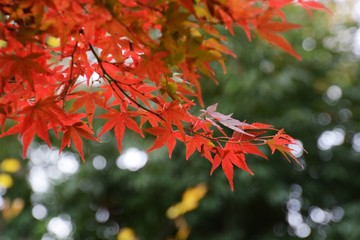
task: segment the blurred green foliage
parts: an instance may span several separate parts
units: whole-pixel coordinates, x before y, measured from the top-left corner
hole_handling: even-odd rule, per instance
[[[308,152],[299,158],[305,168],[289,163],[279,155],[274,155],[267,161],[254,157],[248,157],[249,167],[254,171],[255,177],[237,169],[234,176],[235,192],[231,192],[224,174],[220,170],[209,176],[210,164],[196,154],[186,161],[184,147],[178,144],[172,159],[168,159],[165,149],[149,154],[149,161],[144,168],[134,172],[119,169],[115,163],[119,155],[112,135],[106,135],[102,144],[88,142],[85,148],[88,159],[75,174],[68,174],[60,180],[52,180],[48,191],[41,193],[33,192],[27,180],[35,165],[28,160],[22,161],[22,169],[14,175],[15,183],[13,187],[0,192],[2,200],[19,198],[24,199],[25,205],[20,215],[10,220],[0,218],[0,239],[57,239],[56,234],[52,233],[49,224],[54,217],[70,218],[72,226],[69,239],[120,239],[118,232],[124,228],[131,228],[139,239],[171,239],[177,234],[179,227],[176,222],[166,216],[167,209],[181,200],[182,192],[200,183],[206,183],[208,191],[197,209],[184,215],[190,234],[188,239],[254,240],[259,239],[295,239],[302,238],[319,240],[326,239],[360,239],[360,207],[360,177],[359,173],[360,155],[360,117],[360,73],[358,57],[351,52],[352,43],[358,27],[354,21],[330,20],[336,17],[317,13],[311,18],[306,13],[289,9],[288,13],[295,22],[302,22],[303,28],[287,34],[288,39],[303,57],[301,62],[255,38],[248,43],[244,33],[237,29],[235,37],[231,37],[229,45],[238,55],[237,59],[227,58],[227,75],[223,75],[218,65],[220,85],[203,84],[206,106],[218,102],[220,112],[233,114],[239,119],[251,122],[258,121],[285,128],[287,132],[301,141]],[[20,144],[15,138],[0,139],[0,161],[9,157],[20,157]],[[135,147],[144,150],[150,144],[129,134],[124,143],[124,148]],[[103,156],[106,160],[106,166],[100,170],[94,167],[95,156]],[[33,217],[35,205],[46,207],[45,216]]]

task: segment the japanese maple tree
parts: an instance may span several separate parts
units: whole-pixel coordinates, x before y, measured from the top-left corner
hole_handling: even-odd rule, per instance
[[[226,37],[218,30],[221,25],[233,35],[233,27],[241,27],[250,41],[254,34],[297,58],[302,59],[281,33],[300,27],[287,21],[283,8],[288,5],[295,5],[309,11],[315,9],[327,11],[321,4],[315,1],[297,0],[78,0],[2,0],[0,4],[0,115],[1,137],[17,134],[22,138],[24,158],[32,140],[37,136],[50,146],[50,134],[61,139],[60,151],[73,144],[84,161],[83,140],[99,141],[100,137],[108,131],[114,131],[120,152],[125,130],[130,130],[144,137],[146,133],[156,136],[151,151],[166,145],[170,158],[177,141],[185,145],[187,159],[196,151],[212,163],[211,173],[221,165],[232,189],[234,165],[252,174],[246,163],[246,155],[251,154],[267,159],[258,147],[268,144],[273,154],[277,149],[288,159],[296,160],[288,145],[297,143],[292,137],[268,124],[244,122],[216,111],[217,104],[205,108],[203,104],[200,79],[203,75],[217,82],[210,63],[215,61],[222,65],[225,73],[224,55],[236,56],[226,45]],[[93,118],[106,119],[97,137],[94,133]],[[197,103],[205,109],[197,115],[191,110]]]

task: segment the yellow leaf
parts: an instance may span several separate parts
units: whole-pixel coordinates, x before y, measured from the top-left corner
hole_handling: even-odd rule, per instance
[[[223,44],[221,43],[219,43],[219,41],[213,38],[209,38],[209,39],[204,40],[204,46],[206,46],[208,48],[217,50],[225,54],[231,55],[231,56],[235,58],[237,57],[236,54],[235,54]]]
[[[163,93],[165,93],[165,92],[173,99],[178,99],[177,94],[177,87],[176,83],[169,82],[169,81],[164,78],[163,78],[161,82],[161,87],[160,91]]]
[[[120,230],[117,236],[117,240],[137,240],[135,233],[133,229],[128,227],[127,227],[120,229]]]
[[[166,214],[169,219],[175,219],[181,215],[185,213],[184,212],[181,204],[182,203],[177,204],[168,208]]]
[[[5,48],[7,46],[7,42],[3,40],[0,39],[0,48]]]
[[[167,210],[166,214],[169,219],[175,219],[184,214],[197,208],[198,206],[199,201],[204,197],[207,191],[207,188],[205,184],[198,184],[198,185],[192,188],[188,188],[183,194],[182,201],[172,206]]]
[[[186,240],[190,234],[190,229],[184,217],[181,217],[177,219],[176,218],[175,223],[178,229],[178,231],[176,235],[176,240]]]
[[[186,206],[186,210],[189,211],[193,210],[198,207],[198,202],[204,197],[207,191],[207,188],[205,184],[198,184],[198,185],[192,188],[187,189],[184,193],[182,203]]]
[[[60,39],[58,38],[54,38],[56,37],[49,36],[48,38],[47,36],[46,43],[52,48],[58,47],[60,44]]]
[[[11,176],[9,174],[3,173],[1,174],[0,175],[0,187],[6,188],[10,188],[13,184],[13,180]]]
[[[195,5],[194,8],[196,15],[199,18],[204,18],[208,20],[208,21],[212,21],[213,18],[206,5],[202,4],[200,5]]]
[[[190,29],[190,32],[193,37],[202,37],[202,35],[198,29],[193,27]]]
[[[0,165],[0,169],[3,171],[11,173],[15,173],[16,172],[20,169],[21,165],[18,159],[12,158],[7,158],[3,160]]]

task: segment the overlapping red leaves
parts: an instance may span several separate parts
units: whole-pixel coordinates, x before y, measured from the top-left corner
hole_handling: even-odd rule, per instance
[[[216,111],[216,105],[210,106],[198,116],[190,111],[197,101],[202,105],[200,78],[202,74],[216,81],[210,62],[217,61],[222,65],[225,72],[224,54],[236,57],[225,45],[226,37],[216,30],[215,25],[222,25],[232,34],[234,25],[243,28],[250,40],[255,32],[265,40],[297,58],[301,58],[291,45],[281,34],[300,26],[288,22],[282,10],[287,5],[293,4],[308,10],[327,10],[318,1],[266,0],[236,0],[220,1],[200,0],[196,1],[182,0],[159,1],[153,0],[124,0],[106,1],[84,0],[53,0],[49,1],[17,0],[4,0],[0,4],[0,137],[16,134],[22,138],[24,158],[31,141],[37,136],[51,146],[50,133],[61,139],[60,151],[73,144],[84,161],[83,140],[97,141],[101,135],[109,131],[114,131],[121,152],[124,132],[128,129],[142,135],[144,131],[156,137],[150,151],[167,145],[170,157],[177,142],[182,142],[186,149],[186,160],[197,151],[212,164],[211,174],[220,164],[233,190],[234,165],[252,174],[246,163],[246,155],[250,154],[266,158],[258,147],[268,145],[273,153],[277,150],[294,160],[288,145],[295,143],[293,138],[269,125],[257,123],[246,123]],[[94,136],[93,121],[98,118],[106,119],[98,136]]]

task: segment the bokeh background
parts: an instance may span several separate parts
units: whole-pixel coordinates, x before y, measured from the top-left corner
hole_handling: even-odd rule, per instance
[[[16,137],[0,139],[0,240],[27,239],[53,240],[58,239],[79,239],[83,240],[102,239],[130,240],[135,239],[215,239],[229,240],[282,239],[360,239],[360,14],[360,2],[355,0],[324,1],[333,14],[315,13],[310,17],[306,12],[291,8],[286,11],[290,21],[303,24],[303,28],[287,33],[286,37],[303,57],[301,62],[255,38],[249,43],[242,31],[237,28],[235,37],[230,37],[229,45],[239,57],[227,59],[228,72],[225,76],[218,65],[213,66],[218,70],[219,87],[203,79],[205,105],[219,103],[218,109],[225,114],[233,113],[236,118],[250,122],[265,122],[284,129],[302,144],[307,153],[300,148],[294,149],[294,153],[305,168],[289,163],[280,155],[271,156],[268,161],[249,156],[248,163],[255,177],[237,169],[234,177],[235,191],[231,192],[224,174],[219,170],[209,177],[210,163],[196,154],[186,161],[184,147],[178,144],[172,159],[168,159],[165,148],[149,154],[145,152],[152,143],[127,133],[124,143],[125,151],[119,155],[113,134],[106,134],[102,139],[103,143],[85,143],[87,161],[83,164],[71,148],[60,154],[57,147],[50,148],[40,142],[33,142],[25,160],[21,159],[21,143]],[[101,119],[94,124],[102,125]],[[263,151],[270,154],[268,149]]]

